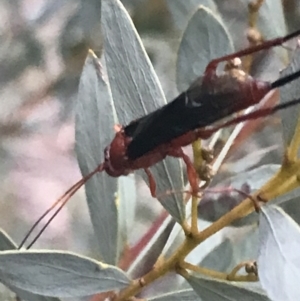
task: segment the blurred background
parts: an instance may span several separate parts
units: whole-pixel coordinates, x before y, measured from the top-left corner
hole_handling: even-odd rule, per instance
[[[76,98],[79,79],[88,48],[94,49],[96,53],[101,54],[100,2],[95,0],[88,1],[72,0],[51,1],[43,0],[0,0],[0,185],[0,227],[19,243],[35,220],[63,193],[81,177],[74,150],[74,119],[73,108]],[[175,79],[176,55],[182,33],[193,11],[202,1],[191,1],[153,0],[123,0],[124,4],[130,13],[160,80],[167,99],[171,100],[177,93]],[[34,247],[39,248],[64,249],[86,254],[92,253],[93,247],[92,230],[85,201],[84,190],[80,190],[70,203],[55,219]],[[280,138],[279,121],[266,121],[270,126],[264,128],[264,140],[257,135],[250,138],[246,150],[242,147],[229,157],[223,170],[223,174],[233,174],[244,168],[246,155],[250,167],[264,163],[280,163],[282,150],[279,142]],[[248,0],[215,0],[215,5],[223,17],[225,23],[233,37],[237,49],[249,45],[245,34],[248,27]],[[141,233],[146,229],[161,210],[160,204],[149,201],[148,190],[142,185],[138,185],[138,200],[144,199],[137,207],[137,215]],[[282,3],[287,22],[288,32],[300,27],[300,3],[296,0],[284,0]],[[280,69],[284,65],[275,57],[271,64],[265,61],[263,76],[271,80],[272,68]],[[262,76],[261,67],[251,70],[254,75]],[[225,177],[221,172],[218,176],[220,180]]]

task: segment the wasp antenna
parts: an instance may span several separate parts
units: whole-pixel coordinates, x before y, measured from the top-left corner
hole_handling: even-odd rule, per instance
[[[60,203],[62,204],[59,207],[55,212],[50,218],[30,244],[28,245],[27,249],[29,249],[36,241],[41,235],[50,223],[61,210],[64,206],[77,191],[94,175],[99,172],[102,172],[104,169],[104,164],[101,164],[93,171],[84,177],[79,181],[76,183],[69,189],[58,199],[55,202],[52,206],[45,211],[33,225],[27,233],[17,249],[21,249],[31,234],[45,217]]]
[[[54,213],[34,238],[28,245],[26,249],[29,250],[32,246],[38,239],[46,229],[48,226],[52,221],[58,214],[63,208],[65,205],[69,200],[77,191],[84,183],[83,181],[81,184],[82,185],[77,186],[77,188],[70,193],[70,195],[65,199]]]
[[[271,84],[271,89],[274,89],[282,86],[300,77],[300,70],[297,71],[289,75],[283,77],[277,80],[272,83]]]
[[[65,198],[69,199],[68,195],[75,189],[76,192],[84,183],[82,183],[82,178],[80,181],[75,184],[67,191],[56,201],[51,206],[51,207],[46,210],[38,219],[33,225],[27,233],[20,244],[18,248],[19,249],[21,249],[24,245],[28,238],[34,230],[39,224],[55,207]]]
[[[299,99],[295,99],[287,102],[285,103],[279,104],[275,106],[270,108],[270,114],[272,114],[283,109],[286,109],[292,106],[300,104],[300,97]]]
[[[300,30],[298,30],[294,32],[290,34],[289,34],[282,38],[283,41],[281,42],[283,43],[287,41],[300,35]]]

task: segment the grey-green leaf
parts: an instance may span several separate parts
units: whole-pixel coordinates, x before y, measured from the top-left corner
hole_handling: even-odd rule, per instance
[[[241,285],[233,282],[216,280],[211,279],[203,278],[199,276],[191,276],[186,279],[201,299],[203,301],[212,301],[210,300],[218,301],[222,301],[226,300],[231,301],[241,301],[239,300],[248,301],[269,301],[268,297],[264,294]]]
[[[127,273],[133,278],[140,277],[149,271],[153,266],[161,254],[164,247],[167,241],[174,226],[174,220],[169,215],[163,222],[156,232],[143,249],[138,255],[134,262],[131,265]]]
[[[11,285],[9,285],[10,290],[14,292],[19,298],[30,301],[59,301],[59,299],[55,298],[41,296],[36,294],[33,294],[23,290],[17,288]],[[9,250],[13,250],[17,249],[17,245],[8,235],[8,234],[1,229],[0,232],[0,250],[3,251]]]
[[[183,31],[186,27],[189,20],[192,15],[200,5],[204,6],[210,9],[215,12],[217,9],[216,5],[213,0],[184,0],[186,1],[178,0],[166,0],[166,4],[167,4],[172,17],[174,23],[177,28],[181,31]]]
[[[237,175],[223,181],[214,186],[215,189],[222,189],[230,187],[244,191],[249,194],[254,192],[262,187],[279,169],[281,165],[275,164],[267,164],[249,171],[241,172]],[[226,192],[218,194],[207,192],[199,205],[200,217],[206,220],[212,221],[216,220],[231,210],[243,200],[246,196],[235,192],[230,193]],[[254,212],[246,217],[235,222],[233,225],[240,227],[245,225],[252,224],[258,219],[258,215]]]
[[[262,33],[264,37],[270,39],[285,35],[286,33],[286,27],[282,1],[280,0],[264,0],[262,5],[259,11],[258,24],[259,29]]]
[[[189,254],[186,258],[187,261],[193,264],[199,264],[204,257],[209,253],[224,240],[224,235],[220,230],[210,239],[203,242]],[[164,248],[161,255],[165,258],[170,258],[173,254],[176,249],[181,245],[185,238],[185,236],[180,225],[176,224],[175,225]],[[198,219],[198,225],[199,229],[205,229],[211,225],[211,223],[200,219]],[[191,205],[191,201],[187,204],[187,208]],[[190,223],[190,216],[188,220],[188,223]],[[191,212],[188,209],[187,212]]]
[[[201,301],[201,300],[198,295],[197,295],[193,289],[185,289],[187,290],[182,290],[162,295],[157,296],[153,298],[149,298],[148,301]]]
[[[272,201],[272,205],[280,205],[280,206],[290,217],[294,219],[297,224],[299,224],[300,222],[300,209],[299,204],[300,192],[300,188],[297,188],[273,200]]]
[[[121,124],[126,125],[132,121],[164,105],[166,101],[159,82],[139,37],[128,14],[120,1],[104,0],[102,3],[102,25],[104,40],[104,51],[109,81],[118,119]],[[179,190],[183,188],[182,172],[178,159],[168,158],[161,163],[157,164],[151,169],[156,180],[158,194],[163,193],[168,190]],[[184,205],[181,194],[174,194],[162,199],[162,204],[178,222],[182,221],[185,215]],[[143,178],[147,181],[144,173],[142,173]]]
[[[113,127],[115,123],[114,110],[108,84],[105,81],[103,77],[103,70],[99,61],[91,52],[86,61],[80,81],[76,111],[76,151],[80,168],[84,176],[95,169],[104,159],[103,153],[105,148],[111,141],[114,134]],[[103,172],[95,175],[85,184],[88,206],[95,234],[99,243],[99,247],[102,258],[106,263],[115,264],[117,260],[118,252],[118,216],[115,193],[117,192],[117,179],[113,178]]]
[[[206,268],[228,273],[241,262],[255,260],[257,259],[258,247],[258,236],[257,225],[253,225],[252,227],[237,228],[233,228],[231,232],[230,238],[227,238],[219,245],[210,252],[207,255],[201,262],[201,266]]]
[[[284,300],[289,301],[299,300],[300,298],[299,282],[300,274],[300,257],[299,253],[300,245],[300,230],[299,225],[294,222],[283,210],[275,206],[264,206],[261,210],[259,228],[259,236],[260,242],[259,247],[258,268],[259,278],[262,286],[273,301],[280,301]]]
[[[89,296],[97,293],[121,289],[129,285],[130,281],[124,272],[114,266],[110,266],[97,261],[70,253],[56,252],[30,251],[6,251],[0,253],[0,281],[7,285],[30,292],[46,296],[59,297],[78,297]]]
[[[22,290],[13,286],[9,286],[10,290],[14,292],[21,300],[32,301],[60,301],[60,299],[53,297],[47,297],[36,294],[31,293],[24,290]]]
[[[135,178],[132,174],[125,177],[120,177],[118,181],[119,185],[119,195],[117,200],[119,216],[118,215],[119,221],[119,238],[120,242],[119,245],[122,246],[126,245],[128,243],[132,229],[135,223],[136,203],[136,187]]]
[[[241,188],[246,183],[249,187],[250,193],[254,192],[259,189],[280,169],[280,165],[278,164],[267,164],[258,167],[249,171],[242,172],[235,176],[223,181],[221,185],[224,187],[229,187],[229,186],[237,188]]]
[[[300,109],[300,105],[299,105],[291,107],[293,108],[280,111],[281,118],[283,130],[283,136],[284,142],[286,147],[289,146],[294,135],[297,124],[299,117]],[[299,99],[300,91],[300,79],[296,79],[290,83],[285,85],[279,89],[280,93],[280,103],[285,103],[291,100]],[[280,77],[288,75],[300,69],[300,49],[298,48],[295,52],[294,56],[291,63],[281,73]]]
[[[233,43],[225,27],[217,15],[207,8],[201,5],[191,18],[183,35],[178,52],[177,69],[177,87],[179,91],[183,91],[187,89],[194,80],[203,74],[208,63],[213,59],[233,52]]]
[[[298,189],[295,189],[278,197],[273,200],[272,199],[272,204],[280,205],[286,202],[288,202],[295,199],[300,197],[300,188],[296,188]]]
[[[13,250],[17,248],[17,245],[8,234],[1,229],[0,230],[0,250],[2,251],[9,250]]]

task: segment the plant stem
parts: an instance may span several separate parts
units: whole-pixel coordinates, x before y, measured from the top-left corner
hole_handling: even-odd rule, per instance
[[[228,274],[213,270],[212,270],[198,266],[196,266],[187,262],[183,262],[179,265],[183,268],[194,272],[202,274],[207,276],[210,277],[218,279],[225,280],[227,279],[227,275]]]

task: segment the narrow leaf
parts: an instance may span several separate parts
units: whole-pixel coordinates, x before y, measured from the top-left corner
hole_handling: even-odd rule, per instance
[[[124,245],[128,244],[128,240],[129,240],[132,229],[135,223],[136,201],[136,187],[135,180],[133,175],[129,175],[125,177],[120,177],[118,182],[119,184],[119,195],[117,201],[119,209],[119,233],[120,245]]]
[[[218,246],[225,240],[224,233],[223,231],[219,231],[209,239],[208,239],[203,242],[199,245],[186,257],[186,261],[191,263],[195,265],[197,265],[209,254]],[[198,220],[198,228],[201,229],[205,229],[212,225],[212,223],[199,219]],[[222,255],[222,259],[223,261],[223,257]],[[225,257],[224,260],[226,260]]]
[[[166,0],[166,4],[167,4],[172,17],[172,19],[176,27],[181,31],[183,31],[186,27],[188,22],[192,15],[197,9],[200,5],[201,5],[210,9],[215,12],[217,9],[216,5],[213,0],[184,0],[186,1],[178,0]]]
[[[55,298],[41,296],[36,294],[33,294],[23,290],[17,288],[11,285],[8,285],[9,289],[15,293],[19,298],[23,300],[34,301],[59,301],[59,299]],[[7,233],[5,233],[1,228],[0,233],[0,250],[3,251],[9,250],[13,250],[17,249],[17,244],[9,237]]]
[[[203,242],[189,254],[186,258],[187,261],[193,264],[199,264],[206,255],[208,254],[217,246],[224,240],[224,234],[220,231],[213,236],[209,239]],[[166,258],[170,258],[174,252],[184,240],[185,236],[180,225],[176,224],[175,225],[162,252],[162,257]],[[198,229],[205,229],[211,225],[211,223],[200,219],[198,219]],[[187,207],[187,212],[192,212],[189,210],[192,202],[188,202]],[[190,216],[188,220],[188,223],[190,223]]]
[[[218,17],[212,11],[201,5],[191,18],[183,35],[178,52],[177,69],[177,87],[179,91],[183,91],[189,87],[194,80],[203,74],[208,63],[213,59],[233,52],[233,43],[225,27]]]
[[[298,251],[300,248],[300,228],[283,210],[275,206],[264,206],[261,210],[259,227],[260,241],[259,247],[258,268],[259,278],[262,286],[273,301],[294,301],[300,299],[299,281],[300,275],[300,256]]]
[[[102,25],[104,40],[104,50],[108,75],[114,103],[118,118],[121,124],[126,125],[132,121],[164,105],[166,101],[159,82],[139,37],[128,14],[119,0],[102,0]],[[179,190],[183,188],[182,172],[178,159],[168,158],[161,163],[156,165],[151,169],[156,180],[158,194],[163,193],[168,190]],[[174,194],[162,199],[161,203],[170,213],[179,222],[183,220],[185,215],[183,200],[181,194]],[[147,182],[144,172],[141,174]]]
[[[1,229],[0,230],[0,250],[2,251],[9,250],[13,250],[17,248],[17,245],[8,234]]]
[[[290,145],[291,142],[294,135],[297,124],[299,118],[300,108],[300,104],[289,109],[280,111],[281,118],[283,130],[283,137],[286,147]],[[280,93],[280,103],[285,103],[289,101],[294,99],[298,99],[300,94],[300,79],[297,79],[288,84],[285,85],[279,89]],[[295,52],[294,56],[291,62],[287,68],[282,71],[280,77],[286,76],[300,69],[300,49],[298,48]]]
[[[124,288],[131,282],[124,273],[119,269],[113,266],[106,265],[91,259],[70,253],[57,252],[29,251],[6,251],[0,253],[0,279],[4,284],[18,288],[29,292],[47,296],[60,297],[78,297],[89,296],[97,293]]]
[[[265,164],[267,165],[263,165],[251,170],[239,173],[239,175],[231,177],[221,182],[218,186],[227,187],[241,188],[243,185],[247,185],[249,188],[249,192],[252,193],[259,189],[280,169],[280,165],[278,164]]]
[[[163,222],[162,224],[140,253],[139,253],[137,257],[130,267],[127,273],[132,277],[130,278],[135,278],[140,277],[145,274],[151,269],[152,269],[159,256],[160,256],[174,226],[174,220],[169,215]]]
[[[223,242],[206,255],[207,256],[201,261],[200,266],[206,268],[228,273],[235,267],[240,263],[245,261],[256,260],[258,252],[258,235],[257,226],[255,225],[251,227],[237,228],[231,229],[230,234],[230,238],[226,238]]]
[[[218,301],[222,301],[226,300],[231,301],[241,301],[239,300],[248,301],[269,301],[266,295],[263,294],[246,287],[239,284],[226,281],[222,281],[204,278],[197,276],[191,276],[186,279],[201,299],[203,301],[212,301],[210,300]]]
[[[108,84],[104,81],[103,72],[99,60],[90,52],[85,64],[80,81],[76,111],[76,151],[80,168],[84,176],[94,170],[104,159],[104,149],[111,141],[114,135],[113,128],[115,122],[114,111]],[[117,246],[118,240],[118,215],[115,194],[117,190],[117,179],[113,178],[103,172],[95,175],[86,183],[86,193],[89,210],[95,234],[99,243],[100,253],[104,261],[111,264],[115,264],[117,260],[118,250]]]
[[[299,202],[300,192],[300,188],[297,188],[288,193],[285,194],[276,199],[272,200],[272,205],[276,205],[280,204],[280,206],[290,217],[294,219],[297,224],[300,224],[300,211]]]
[[[259,29],[262,33],[264,37],[270,39],[285,35],[287,33],[284,14],[283,9],[283,5],[281,0],[264,0],[262,5],[259,11],[258,24]]]
[[[24,290],[22,290],[13,286],[8,286],[10,290],[16,294],[16,296],[22,300],[31,301],[60,301],[60,299],[53,297],[47,297],[36,294],[31,293]]]
[[[204,196],[199,205],[200,218],[210,221],[214,221],[216,220],[231,210],[246,198],[246,194],[252,194],[263,186],[279,169],[281,165],[275,164],[267,164],[246,172],[241,172],[237,175],[229,178],[219,183],[211,189],[213,191],[207,191]],[[246,217],[235,222],[233,225],[239,227],[246,225],[252,224],[258,219],[258,215],[255,212]],[[245,194],[238,193],[238,192],[228,190],[231,188],[237,189],[244,192]],[[216,193],[219,189],[220,193]]]
[[[296,188],[298,189],[295,189],[278,197],[273,200],[272,199],[272,204],[280,205],[286,202],[290,202],[289,201],[300,197],[300,188]]]
[[[198,295],[197,295],[193,289],[188,289],[184,290],[177,291],[170,293],[154,297],[155,298],[150,298],[147,300],[152,301],[201,301],[201,300]]]

